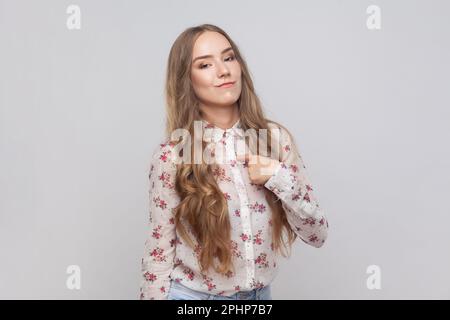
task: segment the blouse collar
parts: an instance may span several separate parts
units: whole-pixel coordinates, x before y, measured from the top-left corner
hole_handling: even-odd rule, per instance
[[[242,128],[242,124],[240,118],[233,124],[232,128],[223,129],[211,123],[204,119],[202,119],[202,127],[204,132],[211,131],[212,131],[212,136],[213,142],[217,142],[223,138],[226,138],[230,136],[236,137],[240,137],[244,136],[244,133]]]

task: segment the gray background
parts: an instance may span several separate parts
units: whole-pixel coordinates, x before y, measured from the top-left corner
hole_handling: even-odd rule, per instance
[[[330,232],[326,244],[320,250],[297,241],[290,260],[282,259],[279,273],[272,287],[273,299],[381,299],[450,298],[450,249],[449,217],[450,163],[449,140],[450,4],[446,1],[162,1],[2,1],[0,5],[0,298],[81,299],[138,299],[139,277],[148,213],[148,172],[151,153],[164,134],[164,106],[163,91],[166,62],[170,47],[178,34],[188,27],[203,23],[213,23],[225,29],[240,47],[248,63],[268,117],[283,123],[294,133],[319,199],[329,218]],[[66,288],[66,267],[73,264],[81,266],[81,291]],[[66,7],[75,3],[81,7],[81,30],[68,30]],[[381,7],[381,30],[368,30],[366,9],[371,3]],[[381,268],[381,290],[368,290],[366,267],[374,264]]]

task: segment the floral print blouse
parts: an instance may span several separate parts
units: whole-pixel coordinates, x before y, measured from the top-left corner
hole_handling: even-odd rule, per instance
[[[286,213],[288,221],[292,229],[304,243],[316,247],[321,247],[327,238],[328,226],[327,219],[313,192],[313,187],[305,172],[306,168],[300,155],[294,151],[292,142],[285,130],[271,123],[270,128],[280,129],[279,140],[282,151],[282,160],[269,180],[263,185],[253,184],[249,178],[247,162],[236,161],[235,141],[244,138],[239,119],[231,128],[224,130],[202,119],[202,128],[205,132],[212,132],[211,143],[222,145],[229,160],[220,164],[214,175],[223,195],[227,199],[229,215],[232,231],[231,238],[233,263],[237,273],[218,274],[211,267],[207,273],[201,273],[197,258],[199,254],[199,247],[197,242],[194,250],[182,241],[175,229],[173,209],[179,202],[179,198],[174,189],[176,169],[176,164],[170,160],[174,154],[174,146],[168,142],[162,143],[154,150],[149,172],[149,200],[150,204],[149,225],[144,254],[141,261],[141,273],[140,300],[167,299],[171,280],[176,281],[194,290],[216,295],[230,296],[239,291],[248,291],[269,285],[276,275],[278,270],[277,260],[279,256],[274,250],[272,241],[271,210],[265,198],[263,188],[267,188],[277,195]]]

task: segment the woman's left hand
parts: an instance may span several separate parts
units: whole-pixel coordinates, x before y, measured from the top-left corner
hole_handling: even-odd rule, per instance
[[[247,153],[244,155],[237,155],[236,159],[239,161],[244,161],[248,163],[249,176],[252,183],[258,184],[262,185],[266,183],[275,172],[276,169],[280,163],[279,161],[268,157]]]

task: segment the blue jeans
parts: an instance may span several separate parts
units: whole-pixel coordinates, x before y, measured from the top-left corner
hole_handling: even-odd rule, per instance
[[[254,289],[250,291],[241,291],[237,292],[231,296],[223,296],[205,293],[194,290],[187,287],[178,282],[171,280],[168,296],[168,300],[272,300],[271,295],[271,290],[270,285],[260,288]]]

